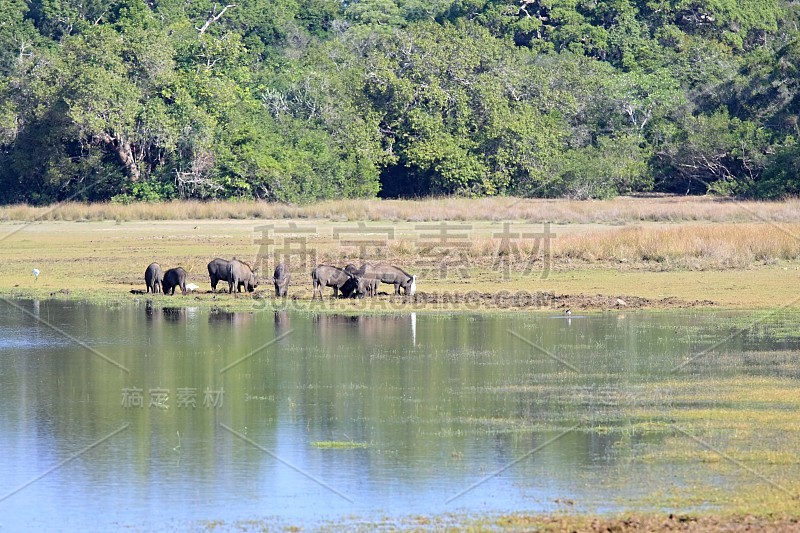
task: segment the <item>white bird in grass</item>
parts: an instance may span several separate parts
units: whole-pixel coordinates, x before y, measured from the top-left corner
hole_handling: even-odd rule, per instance
[[[40,274],[40,270],[35,268],[32,271],[32,273],[35,279],[35,281],[37,281]]]
[[[199,287],[199,286],[193,283],[190,283],[186,285],[186,289],[191,292],[192,292],[196,291]]]

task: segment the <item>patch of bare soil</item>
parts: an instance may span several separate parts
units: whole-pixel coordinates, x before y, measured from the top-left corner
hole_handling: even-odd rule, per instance
[[[795,517],[758,517],[749,515],[725,517],[680,515],[671,514],[667,516],[635,516],[627,518],[599,518],[583,519],[575,517],[546,517],[517,515],[501,518],[497,524],[502,528],[512,530],[565,531],[585,533],[645,531],[652,532],[672,531],[691,532],[747,532],[759,531],[800,532],[800,520]]]
[[[708,300],[696,300],[690,301],[672,297],[653,299],[627,295],[560,295],[550,292],[509,291],[489,292],[480,292],[475,291],[463,293],[421,292],[406,298],[409,302],[430,304],[436,306],[456,305],[471,308],[501,308],[579,310],[661,309],[687,308],[705,306],[713,306],[715,302]]]

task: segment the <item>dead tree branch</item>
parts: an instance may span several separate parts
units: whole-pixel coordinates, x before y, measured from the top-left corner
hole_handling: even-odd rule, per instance
[[[215,4],[211,11],[212,15],[205,23],[201,28],[195,28],[199,31],[199,35],[203,35],[210,25],[220,19],[229,8],[237,7],[233,4],[226,5],[219,13],[215,15],[213,14],[216,9],[216,4]]]

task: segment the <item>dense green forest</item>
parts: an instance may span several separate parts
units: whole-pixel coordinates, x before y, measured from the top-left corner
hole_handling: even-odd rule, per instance
[[[64,199],[129,201],[180,198],[255,198],[298,203],[328,198],[443,194],[594,198],[648,190],[773,198],[800,192],[800,146],[797,142],[800,105],[800,37],[796,4],[779,0],[237,0],[227,5],[206,0],[0,0],[0,201],[43,203]]]

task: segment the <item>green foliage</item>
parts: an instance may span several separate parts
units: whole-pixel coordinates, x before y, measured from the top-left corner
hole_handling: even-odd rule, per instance
[[[778,199],[788,196],[800,196],[800,147],[795,143],[794,139],[790,139],[788,145],[782,148],[768,160],[762,179],[754,185],[752,192],[756,196],[769,199]]]
[[[682,126],[671,139],[667,139],[656,154],[660,161],[660,173],[667,187],[684,187],[691,191],[725,194],[740,194],[749,190],[765,165],[768,142],[768,133],[752,122],[729,117],[727,110],[720,110],[709,116],[703,115],[688,117],[683,121]]]
[[[0,0],[0,13],[4,14],[0,20],[0,79],[11,73],[17,63],[24,61],[33,53],[35,46],[40,45],[41,40],[32,23],[28,17],[29,13],[28,5],[23,0]]]
[[[641,137],[631,135],[618,138],[605,138],[597,145],[569,151],[563,159],[562,166],[559,170],[559,188],[556,192],[558,196],[565,196],[578,199],[599,198],[609,198],[621,193],[652,190],[653,184],[652,176],[648,172],[646,158],[648,151],[641,146]]]
[[[145,0],[0,0],[0,193],[0,201],[46,202],[67,198],[129,202],[179,198],[249,198],[300,203],[329,198],[435,194],[600,197],[650,190],[773,197],[796,193],[800,47],[795,10],[776,0],[455,0],[353,0],[248,0],[229,6],[208,1]]]
[[[149,180],[133,183],[130,187],[129,192],[114,195],[110,200],[115,203],[126,204],[140,201],[147,202],[157,202],[176,198],[177,192],[174,183],[155,180]]]

